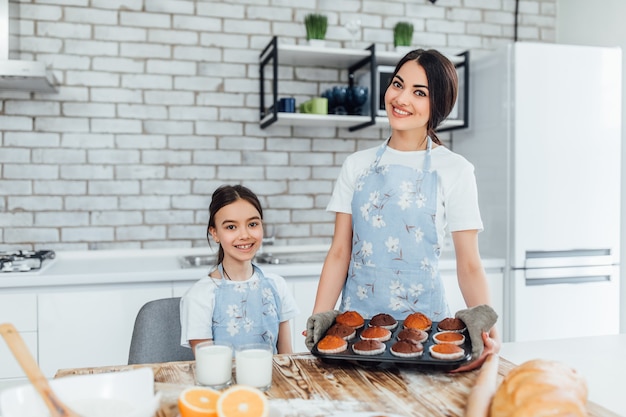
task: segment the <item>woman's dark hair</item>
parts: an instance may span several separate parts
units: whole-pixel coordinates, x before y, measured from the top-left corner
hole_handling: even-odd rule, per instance
[[[250,203],[259,213],[261,219],[263,219],[263,213],[261,204],[256,194],[246,187],[241,185],[224,185],[217,188],[213,193],[211,202],[209,206],[209,219],[207,229],[207,240],[210,246],[211,242],[211,237],[210,229],[216,227],[215,222],[215,215],[220,209],[237,201],[242,199]],[[218,251],[217,264],[219,264],[223,261],[224,255],[223,249],[220,244]]]
[[[441,143],[435,132],[440,123],[450,114],[456,102],[458,91],[458,76],[454,65],[451,61],[438,51],[432,49],[428,50],[420,49],[416,49],[406,54],[398,63],[395,68],[392,79],[406,62],[410,61],[414,61],[424,68],[427,78],[429,87],[430,109],[430,115],[427,127],[427,133],[435,143],[440,144]]]

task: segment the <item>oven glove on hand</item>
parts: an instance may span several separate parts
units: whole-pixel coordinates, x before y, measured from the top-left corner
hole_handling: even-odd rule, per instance
[[[484,347],[482,336],[482,332],[489,332],[497,320],[498,316],[492,307],[485,304],[462,310],[456,312],[455,317],[463,321],[467,328],[470,338],[472,346],[472,360],[479,358],[483,351]]]
[[[316,343],[323,337],[326,332],[334,323],[335,319],[340,312],[336,310],[335,310],[314,314],[307,319],[307,335],[305,341],[306,347],[311,351]]]

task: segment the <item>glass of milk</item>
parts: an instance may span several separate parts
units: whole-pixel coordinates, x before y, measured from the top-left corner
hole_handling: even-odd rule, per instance
[[[273,347],[268,344],[246,344],[237,347],[235,354],[236,370],[236,383],[254,387],[264,391],[268,390],[271,386],[272,381],[273,357]]]
[[[207,341],[196,345],[195,352],[195,365],[196,380],[197,384],[210,387],[216,389],[221,389],[230,385],[232,381],[233,351],[232,345],[227,342],[219,342]]]

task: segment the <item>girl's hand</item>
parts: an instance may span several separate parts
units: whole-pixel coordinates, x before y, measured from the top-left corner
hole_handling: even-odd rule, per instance
[[[453,373],[464,372],[476,369],[482,366],[486,359],[488,355],[492,353],[497,354],[500,349],[500,344],[498,340],[491,338],[487,332],[483,332],[482,337],[484,345],[484,348],[480,356],[480,357],[466,365],[460,367],[449,372]]]

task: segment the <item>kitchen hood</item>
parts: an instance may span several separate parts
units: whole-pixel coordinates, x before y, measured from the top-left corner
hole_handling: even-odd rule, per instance
[[[22,91],[48,93],[53,93],[57,92],[56,86],[57,82],[52,72],[46,68],[45,64],[41,62],[9,59],[9,13],[8,0],[0,0],[0,91]]]

